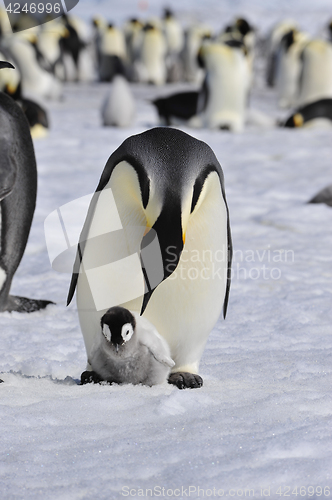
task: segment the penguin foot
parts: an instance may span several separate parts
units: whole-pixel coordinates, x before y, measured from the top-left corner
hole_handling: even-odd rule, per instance
[[[202,387],[203,383],[203,380],[199,375],[186,372],[176,372],[178,373],[173,373],[169,376],[168,381],[169,385],[170,384],[176,385],[179,389],[192,388],[198,388]]]
[[[91,383],[98,383],[102,382],[102,380],[96,372],[92,371],[84,371],[81,375],[81,381],[80,385],[83,385]]]
[[[31,299],[24,297],[10,295],[8,298],[7,306],[5,310],[9,312],[22,312],[29,313],[37,311],[46,308],[46,306],[50,304],[54,304],[54,302],[49,301],[45,300],[35,299]]]

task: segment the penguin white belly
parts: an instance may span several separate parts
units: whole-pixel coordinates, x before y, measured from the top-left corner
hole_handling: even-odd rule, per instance
[[[209,97],[206,109],[203,114],[203,123],[209,128],[216,128],[228,125],[234,131],[241,131],[244,125],[245,113],[249,79],[247,63],[243,57],[243,59],[232,61],[228,66],[227,61],[220,63],[220,67],[208,76]]]
[[[184,248],[176,271],[162,283],[158,287],[152,296],[143,316],[149,320],[166,340],[171,349],[171,356],[175,363],[173,372],[182,371],[192,373],[198,373],[199,363],[208,337],[219,317],[221,312],[226,289],[227,269],[227,249],[224,245],[227,240],[227,212],[222,196],[217,173],[211,173],[208,178],[204,187],[206,191],[204,201],[192,214],[188,224]],[[170,261],[172,261],[172,253],[170,248]]]
[[[165,62],[166,46],[162,36],[158,33],[154,33],[145,37],[142,44],[140,62],[142,81],[151,82],[157,85],[165,84],[166,78],[166,66]]]
[[[303,105],[324,98],[332,97],[332,44],[323,40],[314,40],[306,47],[304,53],[305,57],[304,62],[302,79],[300,93],[298,100],[297,105]]]
[[[282,108],[287,108],[293,106],[296,100],[298,89],[298,81],[300,76],[301,66],[299,58],[299,54],[290,48],[288,53],[282,55],[279,65],[279,69],[277,79],[278,105]]]

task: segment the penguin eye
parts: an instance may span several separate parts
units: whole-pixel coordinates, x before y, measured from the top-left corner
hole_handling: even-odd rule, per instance
[[[123,339],[125,342],[129,340],[132,336],[134,332],[131,323],[127,323],[122,326],[121,335]]]

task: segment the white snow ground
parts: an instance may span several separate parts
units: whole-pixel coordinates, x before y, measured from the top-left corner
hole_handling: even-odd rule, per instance
[[[35,142],[39,176],[38,203],[27,249],[13,282],[12,293],[53,300],[57,304],[35,314],[0,313],[1,335],[0,355],[1,429],[0,495],[1,500],[59,500],[137,498],[143,497],[184,498],[219,497],[232,498],[327,498],[332,495],[332,367],[331,312],[332,280],[331,229],[332,209],[324,205],[307,205],[306,201],[320,189],[331,183],[331,130],[295,130],[249,127],[241,134],[184,129],[209,144],[215,152],[224,170],[235,254],[229,307],[226,321],[220,319],[210,336],[201,364],[204,385],[201,389],[181,391],[167,384],[150,388],[141,386],[78,386],[77,382],[86,365],[85,352],[74,301],[67,309],[65,305],[70,276],[54,272],[49,265],[42,224],[49,213],[63,204],[93,191],[108,157],[125,138],[157,124],[157,117],[147,98],[173,91],[173,87],[155,89],[139,85],[134,87],[138,110],[136,123],[129,129],[102,128],[98,111],[109,85],[70,85],[66,86],[64,102],[48,104],[52,127],[49,137]],[[285,15],[300,18],[315,33],[330,16],[329,2],[278,2],[279,10],[266,2],[188,2],[181,2],[181,12],[190,8],[211,20],[213,8],[229,17],[233,13],[244,13],[264,30],[285,11]],[[275,117],[279,116],[273,91],[264,89],[258,82],[252,95],[252,107]],[[108,4],[101,2],[94,4],[82,1],[74,12],[82,15],[105,10]],[[131,2],[112,2],[118,19],[125,16]],[[159,13],[163,2],[157,0],[150,4]]]

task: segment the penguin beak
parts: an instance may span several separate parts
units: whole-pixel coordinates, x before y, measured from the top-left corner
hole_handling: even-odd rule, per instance
[[[163,209],[157,220],[149,232],[143,238],[141,244],[141,258],[142,268],[145,279],[145,292],[140,315],[143,314],[154,291],[160,283],[172,275],[178,265],[184,245],[184,239],[181,222],[181,206],[178,204],[173,204],[172,208],[168,207]]]
[[[119,348],[119,344],[115,344],[116,353],[117,351],[118,353]]]

